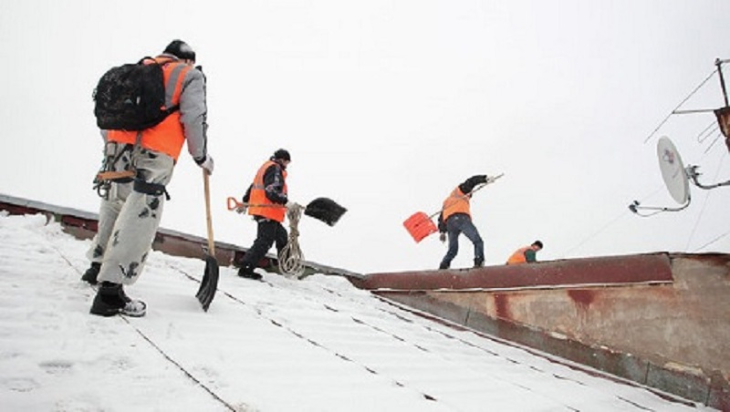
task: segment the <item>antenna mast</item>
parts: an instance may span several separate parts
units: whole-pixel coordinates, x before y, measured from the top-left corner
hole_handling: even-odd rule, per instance
[[[730,62],[730,60],[722,60],[718,58],[715,63],[719,77],[722,92],[725,106],[718,109],[714,110],[720,130],[725,137],[725,142],[729,152],[730,150],[730,103],[728,97],[726,85],[722,69],[722,64]],[[694,184],[696,186],[702,189],[711,189],[730,185],[730,180],[723,182],[708,185],[700,183],[698,179],[700,175],[698,171],[699,166],[689,165],[686,170],[688,177]]]
[[[701,175],[698,171],[699,166],[688,165],[685,169],[678,152],[672,142],[665,136],[660,138],[657,147],[660,166],[665,183],[671,195],[681,205],[677,207],[664,207],[642,206],[636,199],[628,208],[637,215],[646,217],[662,212],[683,210],[690,204],[691,200],[688,184],[689,179],[696,186],[702,189],[711,189],[723,186],[730,186],[730,180],[710,185],[701,184],[697,178]],[[730,62],[730,59],[722,60],[718,58],[714,61],[719,78],[725,106],[714,110],[678,110],[695,92],[711,78],[712,74],[707,78],[686,98],[680,104],[646,139],[645,143],[658,131],[671,115],[676,114],[696,113],[713,111],[716,116],[719,127],[725,138],[726,146],[730,152],[730,104],[722,68],[723,64]],[[647,214],[641,214],[642,210],[652,211]]]
[[[718,58],[715,62],[719,76],[725,106],[714,111],[720,129],[726,140],[726,146],[730,152],[730,105],[727,93],[727,90],[722,70],[722,64],[730,62],[730,60],[722,60]]]
[[[721,60],[718,58],[715,62],[719,76],[722,91],[725,104],[725,107],[729,107],[730,105],[728,101],[727,90],[726,92],[726,87],[722,70],[722,64],[730,61],[730,60]]]

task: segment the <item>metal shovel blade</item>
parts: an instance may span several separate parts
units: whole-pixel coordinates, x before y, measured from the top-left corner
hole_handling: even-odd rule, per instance
[[[217,261],[212,255],[206,255],[206,261],[205,272],[198,291],[195,296],[201,304],[203,310],[207,312],[208,309],[215,296],[219,278],[219,266]]]
[[[321,197],[313,200],[307,205],[304,211],[304,214],[319,220],[330,226],[334,226],[337,222],[347,210],[347,209],[338,204],[334,200],[327,198]]]

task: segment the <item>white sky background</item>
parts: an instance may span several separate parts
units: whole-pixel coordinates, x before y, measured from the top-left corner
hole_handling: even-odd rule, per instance
[[[659,251],[730,251],[729,187],[706,191],[692,187],[693,202],[686,211],[641,219],[626,208],[635,198],[646,205],[676,206],[664,187],[656,158],[656,139],[665,134],[673,140],[686,164],[699,164],[704,184],[730,179],[729,151],[714,136],[700,143],[696,137],[715,119],[712,114],[674,116],[649,142],[643,142],[658,123],[713,71],[715,58],[730,58],[729,1],[524,1],[508,2],[468,1],[263,1],[234,4],[184,1],[128,2],[7,0],[0,3],[1,123],[0,193],[96,212],[99,203],[90,183],[101,162],[102,143],[95,126],[91,93],[99,77],[109,67],[159,53],[171,39],[180,38],[193,45],[208,77],[209,147],[217,166],[211,180],[215,239],[248,247],[255,237],[255,223],[225,210],[226,196],[241,196],[260,164],[281,146],[292,152],[289,180],[291,198],[303,204],[319,196],[330,197],[350,210],[334,228],[307,217],[300,223],[300,244],[307,260],[363,273],[436,268],[446,249],[434,235],[416,245],[401,223],[416,211],[435,213],[454,186],[473,174],[506,174],[498,183],[474,195],[471,212],[486,244],[486,264],[502,264],[513,250],[538,238],[547,246],[537,257],[542,260]],[[161,226],[201,236],[206,236],[201,172],[183,149]],[[714,109],[723,105],[718,79],[713,77],[682,109]],[[474,254],[465,238],[453,267],[469,267]]]

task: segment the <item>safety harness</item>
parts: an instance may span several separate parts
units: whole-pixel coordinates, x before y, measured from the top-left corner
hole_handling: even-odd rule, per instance
[[[105,156],[100,170],[95,177],[93,184],[93,188],[102,199],[109,200],[109,192],[112,183],[124,184],[134,182],[133,186],[133,190],[140,193],[156,196],[160,196],[164,194],[167,201],[171,198],[166,189],[166,185],[147,182],[140,177],[137,172],[131,164],[131,153],[129,169],[121,171],[114,170],[115,165],[126,152],[131,152],[139,144],[141,133],[139,133],[136,145],[126,144],[118,151],[119,144],[112,142],[107,142],[105,148]]]

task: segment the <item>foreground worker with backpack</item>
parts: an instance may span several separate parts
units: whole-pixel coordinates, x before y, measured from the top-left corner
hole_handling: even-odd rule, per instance
[[[207,109],[205,89],[205,77],[200,69],[193,67],[197,56],[191,47],[181,40],[173,40],[158,57],[144,59],[135,65],[120,66],[109,71],[100,80],[95,93],[95,114],[105,142],[105,160],[102,172],[97,177],[95,188],[102,197],[99,215],[98,231],[88,254],[92,263],[82,279],[93,284],[100,283],[90,310],[93,315],[110,316],[121,313],[130,316],[145,316],[146,303],[128,298],[123,286],[135,284],[141,274],[161,219],[165,200],[169,198],[166,188],[172,177],[173,170],[183,146],[187,142],[189,152],[197,164],[209,174],[213,173],[213,160],[207,151]],[[155,89],[154,97],[164,100],[164,104],[145,102],[151,95],[132,90],[132,83]],[[121,90],[137,94],[136,98],[120,96]],[[137,76],[142,80],[132,80]]]
[[[438,226],[441,241],[445,242],[448,233],[448,249],[440,264],[438,269],[448,269],[452,261],[458,253],[458,236],[463,233],[472,243],[474,247],[474,267],[482,267],[484,262],[484,246],[483,241],[477,229],[472,222],[470,210],[470,199],[475,187],[488,182],[488,177],[484,175],[476,175],[469,178],[455,188],[448,197],[444,200],[442,209],[438,219]]]
[[[526,246],[519,249],[512,254],[508,259],[509,260],[505,263],[509,265],[515,264],[532,263],[536,262],[536,255],[538,251],[542,250],[544,244],[539,240],[537,240],[530,245],[531,246]]]
[[[284,149],[279,149],[260,167],[242,199],[244,205],[236,209],[239,214],[247,213],[252,216],[257,223],[257,236],[251,247],[246,253],[241,261],[238,276],[256,280],[262,279],[262,275],[253,271],[260,259],[262,259],[274,243],[278,254],[286,247],[288,240],[288,234],[282,223],[289,209],[302,208],[298,204],[289,200],[286,181],[287,173],[286,169],[291,161],[290,153]]]

